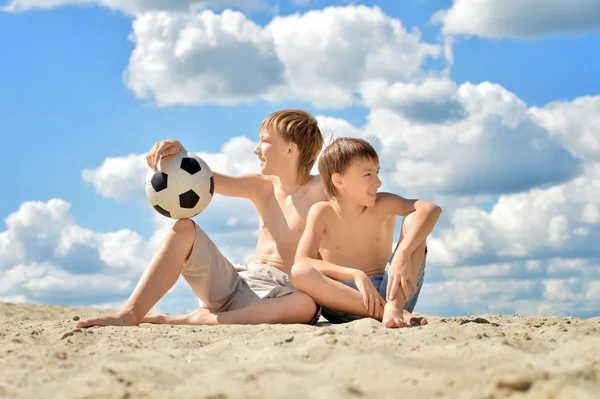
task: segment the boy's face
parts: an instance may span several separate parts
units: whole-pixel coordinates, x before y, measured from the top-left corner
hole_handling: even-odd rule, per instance
[[[382,184],[378,176],[379,170],[379,165],[377,161],[372,159],[355,159],[350,165],[343,175],[340,176],[341,186],[336,187],[338,191],[344,198],[362,206],[373,206],[375,203],[377,190],[381,187]]]
[[[255,148],[254,152],[258,157],[260,161],[261,174],[266,175],[277,175],[277,171],[280,171],[282,166],[289,162],[290,156],[289,158],[290,143],[286,142],[279,134],[271,133],[266,129],[260,131],[259,141]]]

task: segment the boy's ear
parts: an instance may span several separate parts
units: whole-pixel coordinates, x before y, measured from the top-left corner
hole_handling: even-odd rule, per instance
[[[298,153],[298,147],[296,143],[290,142],[288,148],[287,155],[292,156]]]
[[[332,181],[335,187],[339,187],[343,185],[342,179],[342,175],[339,173],[333,173],[332,176]]]

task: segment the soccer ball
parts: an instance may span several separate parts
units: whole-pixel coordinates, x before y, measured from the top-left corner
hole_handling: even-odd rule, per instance
[[[211,170],[201,158],[191,152],[181,151],[176,154],[161,158],[157,166],[158,171],[151,170],[146,174],[145,185],[146,194],[153,208],[164,216],[175,219],[190,218],[202,212],[208,205],[212,198],[214,190],[214,178]]]

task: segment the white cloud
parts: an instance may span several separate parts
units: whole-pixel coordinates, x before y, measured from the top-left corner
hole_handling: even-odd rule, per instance
[[[34,298],[42,298],[58,294],[72,298],[82,295],[100,295],[111,296],[125,293],[132,290],[130,282],[104,274],[88,274],[82,275],[69,273],[54,265],[43,263],[34,263],[30,264],[18,264],[3,274],[0,284],[0,293],[20,292]]]
[[[227,105],[263,98],[276,86],[283,83],[283,67],[274,51],[273,41],[268,32],[250,20],[243,13],[226,10],[220,15],[207,10],[197,14],[185,13],[149,12],[138,16],[133,23],[132,39],[136,44],[125,75],[125,81],[138,97],[154,100],[158,105],[181,104],[204,104],[209,103]]]
[[[356,102],[355,93],[359,90],[361,81],[376,78],[398,81],[408,81],[422,74],[421,68],[423,61],[430,57],[439,57],[441,53],[440,46],[422,43],[419,31],[407,32],[399,20],[388,17],[377,7],[370,8],[363,6],[348,6],[346,7],[332,7],[284,17],[276,17],[266,28],[272,35],[278,55],[284,65],[289,90],[294,98],[311,102],[318,107],[344,107]],[[283,98],[290,97],[289,93],[281,93]]]
[[[362,80],[377,79],[408,81],[422,75],[421,66],[427,58],[441,56],[441,47],[421,42],[419,31],[407,32],[399,20],[388,17],[378,7],[349,6],[333,7],[275,18],[263,29],[241,13],[227,10],[218,15],[208,10],[196,14],[184,13],[149,12],[138,16],[133,24],[134,31],[131,36],[136,45],[125,75],[126,83],[139,97],[156,101],[157,105],[211,103],[231,105],[246,101],[295,99],[310,102],[318,107],[342,107],[361,101],[356,95]]]
[[[600,257],[594,242],[600,233],[600,225],[592,224],[581,215],[581,210],[591,203],[595,206],[600,206],[600,199],[595,193],[600,192],[600,169],[596,166],[587,166],[584,175],[571,182],[544,189],[534,189],[524,193],[501,196],[489,213],[476,207],[459,208],[450,216],[453,228],[438,230],[438,240],[432,241],[432,256],[439,265],[465,264],[474,259],[483,258],[487,260],[545,256],[549,254],[587,254],[592,257]],[[434,255],[437,249],[441,249],[439,255]],[[579,234],[583,228],[586,234]]]
[[[600,162],[600,96],[587,96],[578,98],[572,101],[560,101],[552,102],[540,108],[532,107],[529,111],[531,115],[568,149],[575,155],[589,161]]]
[[[128,201],[140,197],[140,193],[144,193],[144,177],[149,168],[145,159],[145,155],[137,155],[131,154],[125,157],[121,157],[107,158],[100,167],[93,170],[86,169],[82,171],[82,176],[85,181],[92,183],[97,193],[102,196],[112,198],[121,201]]]
[[[388,17],[379,7],[356,6],[332,7],[284,16],[276,16],[263,28],[241,12],[226,9],[218,14],[209,9],[191,12],[186,9],[198,3],[187,0],[171,2],[101,0],[100,4],[135,14],[130,39],[136,44],[123,77],[126,84],[138,97],[160,106],[200,104],[234,105],[245,102],[262,101],[300,100],[321,108],[339,108],[361,103],[360,92],[362,81],[379,80],[408,83],[425,76],[423,69],[426,61],[442,57],[451,58],[448,40],[443,46],[423,42],[418,28],[408,32],[399,19]],[[24,10],[34,7],[50,7],[65,3],[15,0],[7,6],[7,10]],[[204,2],[213,8],[228,5],[258,7],[263,1],[213,1]]]
[[[457,88],[453,82],[445,80],[428,80],[418,85],[396,84],[389,86],[383,82],[371,83],[365,88],[365,98],[373,106],[362,129],[364,135],[374,142],[379,150],[383,177],[406,190],[418,191],[422,194],[480,195],[518,192],[540,185],[558,183],[572,178],[581,173],[581,161],[554,140],[555,133],[550,134],[529,112],[524,102],[501,86],[487,82],[476,85],[465,83]],[[358,128],[343,126],[343,122],[336,122],[345,131],[353,131]],[[415,118],[417,112],[429,122],[424,124],[423,118]],[[439,95],[441,102],[435,103]]]
[[[129,295],[174,222],[157,214],[154,215],[156,228],[153,236],[146,241],[136,232],[125,230],[105,233],[95,232],[77,225],[69,212],[71,204],[59,199],[53,199],[47,202],[24,202],[18,211],[11,214],[5,219],[7,230],[0,233],[3,245],[0,249],[0,300],[15,302],[67,303],[76,305],[111,304],[121,303]],[[257,237],[246,230],[236,231],[212,232],[208,229],[209,234],[225,256],[235,263],[248,262],[253,253]],[[194,306],[198,301],[181,280],[172,290],[170,297],[159,308],[171,311],[175,310],[170,306]],[[247,222],[240,225],[247,229]]]
[[[464,106],[458,95],[458,89],[457,84],[447,78],[429,77],[421,82],[409,83],[397,82],[393,84],[389,84],[383,79],[364,81],[361,86],[361,93],[366,105],[372,108],[389,108],[399,112],[408,119],[423,123],[442,123],[462,119],[466,116]]]
[[[443,23],[442,32],[449,35],[474,35],[493,38],[533,38],[554,35],[573,35],[600,30],[600,2],[593,0],[566,1],[562,0],[454,0],[453,4],[450,9],[437,12],[432,18],[432,22]]]
[[[276,8],[273,3],[266,0],[174,0],[167,1],[153,0],[11,0],[8,4],[0,9],[6,12],[21,12],[38,9],[49,9],[60,6],[67,5],[88,5],[97,4],[118,11],[133,15],[149,11],[187,11],[196,9],[211,8],[218,9],[228,7],[237,7],[249,10],[271,9]]]
[[[426,272],[425,283],[416,310],[423,313],[447,315],[449,316],[494,313],[529,315],[580,315],[585,318],[595,316],[600,305],[600,298],[597,294],[600,281],[600,265],[596,262],[583,259],[575,259],[553,258],[540,261],[519,261],[503,263],[441,269],[441,276],[436,279],[429,279]],[[536,267],[530,267],[534,262]],[[568,275],[563,271],[568,269]]]
[[[144,182],[146,174],[150,170],[145,158],[145,154],[135,155],[131,154],[127,156],[107,158],[99,167],[92,169],[83,169],[82,174],[83,179],[94,186],[97,193],[102,196],[120,201],[145,200]],[[256,143],[246,137],[241,136],[232,138],[222,146],[221,152],[212,154],[199,152],[195,153],[202,158],[212,170],[222,173],[234,175],[251,172],[258,172],[257,157],[252,153]]]

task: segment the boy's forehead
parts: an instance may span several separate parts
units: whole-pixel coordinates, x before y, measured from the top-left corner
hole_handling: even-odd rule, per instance
[[[362,157],[354,159],[351,163],[351,167],[357,170],[368,169],[375,169],[379,168],[379,163],[377,160],[370,158]]]
[[[279,136],[275,133],[271,131],[273,130],[269,128],[265,126],[266,127],[262,127],[259,132],[259,136],[266,136],[270,137]]]

